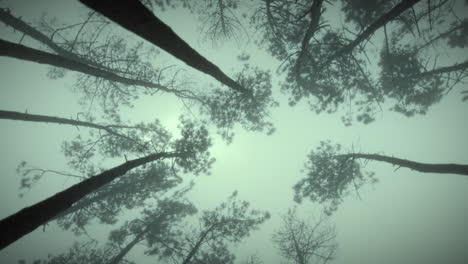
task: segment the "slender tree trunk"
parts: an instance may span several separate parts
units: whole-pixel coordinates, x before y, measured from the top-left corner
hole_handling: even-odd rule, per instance
[[[351,153],[349,154],[337,155],[334,157],[342,157],[364,159],[385,162],[394,165],[407,168],[421,172],[428,173],[444,173],[455,174],[468,175],[468,165],[458,164],[434,164],[422,163],[409,160],[403,159],[387,156],[375,154]]]
[[[301,49],[295,63],[294,67],[295,77],[297,81],[304,89],[307,85],[304,81],[300,75],[301,73],[301,67],[307,55],[309,43],[315,32],[318,30],[321,17],[321,12],[323,0],[314,0],[311,7],[309,12],[311,21],[310,20],[309,26],[302,40],[301,45]]]
[[[463,23],[459,23],[459,24],[451,28],[431,39],[422,45],[416,48],[418,52],[431,45],[437,41],[441,39],[446,38],[452,34],[454,32],[458,30],[463,29]]]
[[[181,38],[167,25],[157,17],[139,1],[135,0],[78,0],[82,3],[97,12],[103,15],[128,30],[145,39],[179,59],[195,69],[207,74],[236,91],[249,94],[250,92],[235,81],[222,72],[219,67],[209,61],[191,47]]]
[[[140,158],[128,161],[122,164],[83,181],[70,187],[67,189],[31,206],[25,208],[10,216],[5,218],[0,221],[0,250],[6,247],[23,236],[31,232],[41,225],[46,223],[52,219],[57,215],[71,207],[75,203],[85,196],[95,191],[104,185],[123,175],[132,169],[150,162],[165,158],[178,157],[184,153],[169,153],[163,152],[150,155]]]
[[[206,237],[209,233],[213,231],[217,224],[215,223],[208,229],[204,232],[203,232],[195,245],[191,250],[182,263],[183,264],[188,264],[190,263],[192,259],[198,251],[201,246],[205,240]]]
[[[23,113],[19,112],[11,111],[0,110],[0,119],[18,120],[22,121],[35,122],[39,122],[60,124],[78,126],[93,128],[103,130],[110,134],[118,136],[123,136],[118,133],[108,127],[108,126],[97,124],[90,122],[76,120],[70,119],[51,116],[39,115]]]
[[[429,71],[423,72],[412,76],[410,77],[417,78],[421,78],[430,76],[438,74],[450,73],[451,72],[467,70],[468,68],[468,60],[464,62],[450,66],[437,68]]]
[[[70,119],[51,116],[40,115],[28,114],[19,112],[11,111],[0,110],[0,119],[18,120],[22,121],[51,123],[69,125],[86,127],[98,129],[105,131],[110,134],[114,136],[120,137],[133,142],[141,147],[146,148],[146,146],[136,140],[118,132],[114,131],[111,127],[120,127],[118,126],[109,126],[97,124],[90,122],[76,120]],[[130,128],[136,128],[135,126]]]
[[[294,242],[294,251],[296,252],[298,264],[308,264],[306,263],[305,262],[304,253],[302,249],[299,246],[297,239],[295,235],[294,230],[290,230],[293,242]]]
[[[101,64],[82,57],[78,54],[76,54],[61,47],[55,43],[47,36],[33,27],[32,27],[20,19],[12,15],[9,10],[0,8],[0,20],[6,25],[11,27],[15,30],[17,30],[30,37],[42,43],[59,55],[66,58],[76,61],[107,72],[112,72],[115,70]],[[173,89],[169,87],[155,83],[132,79],[127,79],[122,83],[132,85],[143,86],[151,89],[157,89],[165,92],[172,93],[179,97],[202,102],[201,100],[190,91],[184,90]],[[120,82],[122,82],[115,79],[113,75],[110,75],[111,78],[106,80]],[[102,75],[99,77],[106,78],[107,75]],[[119,78],[127,78],[121,77],[114,73]]]
[[[23,60],[31,61],[42,64],[46,64],[57,67],[79,72],[100,78],[128,85],[140,86],[158,89],[163,91],[176,93],[178,92],[161,85],[141,80],[130,79],[102,69],[100,69],[78,61],[58,55],[50,53],[27,47],[23,45],[17,44],[0,39],[0,56],[6,56]]]
[[[120,263],[123,259],[134,246],[141,241],[146,232],[146,230],[145,230],[140,233],[124,248],[119,252],[119,254],[112,258],[107,264],[116,264]]]
[[[379,18],[370,25],[359,35],[351,42],[333,54],[328,60],[329,63],[334,60],[343,55],[350,53],[355,48],[363,41],[368,38],[377,30],[396,18],[404,12],[412,7],[421,0],[403,0],[388,12],[379,17]]]
[[[0,8],[0,20],[6,25],[11,27],[15,30],[17,30],[44,44],[55,52],[59,55],[73,60],[99,68],[104,68],[103,66],[97,63],[81,58],[77,55],[72,52],[66,50],[55,43],[48,37],[39,31],[29,25],[20,19],[12,15],[9,10]],[[112,70],[110,69],[106,69],[107,71]]]

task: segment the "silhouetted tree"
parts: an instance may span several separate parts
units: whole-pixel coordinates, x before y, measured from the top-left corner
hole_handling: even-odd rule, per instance
[[[198,227],[189,227],[192,225],[187,225],[174,228],[172,240],[168,241],[163,241],[152,249],[148,250],[148,254],[158,254],[163,259],[170,258],[176,263],[182,264],[195,263],[233,263],[234,257],[227,248],[230,244],[239,242],[244,238],[248,236],[252,230],[256,229],[265,221],[269,218],[269,213],[250,209],[247,201],[237,201],[237,192],[234,192],[227,200],[212,210],[203,211],[200,216],[198,222]]]
[[[88,17],[84,22],[55,29],[43,18],[42,32],[10,14],[10,11],[1,9],[0,14],[0,21],[29,36],[39,41],[57,54],[49,53],[6,41],[0,42],[4,50],[0,55],[12,57],[47,64],[57,67],[49,75],[54,78],[63,76],[62,69],[67,69],[83,73],[78,76],[75,86],[84,94],[83,102],[89,103],[98,100],[106,115],[114,120],[118,120],[118,111],[122,105],[131,106],[132,101],[142,93],[153,94],[159,91],[172,93],[182,100],[189,100],[199,105],[202,114],[212,120],[219,130],[221,135],[228,140],[232,140],[232,129],[235,123],[240,123],[246,130],[273,132],[273,124],[265,120],[269,113],[269,109],[278,105],[271,97],[271,78],[269,73],[246,65],[241,72],[235,75],[235,82],[243,87],[243,92],[221,89],[197,91],[189,87],[187,82],[178,81],[178,70],[171,78],[167,78],[167,69],[157,69],[148,61],[142,59],[144,53],[141,41],[133,48],[127,48],[126,40],[122,37],[112,35],[105,37],[100,35],[105,35],[100,29],[107,25],[105,21],[97,20],[98,26],[94,26],[95,30],[82,30],[92,22],[91,17],[97,17],[97,13],[90,13]],[[62,44],[55,40],[53,35],[61,31],[60,36],[64,39]],[[74,29],[79,26],[79,30]]]
[[[254,116],[243,123],[253,123],[247,127],[247,129],[253,127],[257,130],[263,130],[265,125],[267,131],[271,131],[272,124],[268,122],[263,122],[263,118],[268,112],[267,107],[278,105],[271,98],[271,91],[264,91],[264,87],[270,88],[270,85],[263,86],[256,91],[254,82],[243,83],[242,81],[247,78],[240,75],[237,80],[232,79],[223,73],[217,66],[206,59],[192,48],[175,33],[172,29],[159,19],[146,7],[140,1],[121,1],[116,3],[88,0],[82,0],[81,2],[96,11],[102,14],[121,26],[145,39],[171,54],[196,69],[210,75],[233,90],[241,94],[232,98],[231,94],[225,94],[221,101],[234,100],[234,104],[242,104],[242,101],[252,101],[258,104],[253,110],[251,107],[238,108],[234,110],[229,109],[228,111],[241,113],[248,118]],[[222,93],[216,93],[215,97],[211,101],[220,99],[219,97]],[[216,116],[219,114],[211,110],[211,116]],[[213,103],[209,103],[208,109],[212,108]],[[261,81],[266,81],[263,77]],[[215,119],[215,124],[219,125]]]
[[[75,88],[83,94],[82,103],[90,104],[94,100],[98,101],[100,106],[110,115],[116,115],[122,106],[131,106],[133,100],[141,95],[150,95],[160,92],[171,93],[184,100],[199,101],[196,92],[183,86],[187,86],[186,82],[178,81],[178,71],[173,71],[168,67],[156,67],[151,63],[157,53],[154,48],[146,48],[141,41],[131,46],[125,37],[115,35],[109,28],[109,22],[98,14],[94,12],[89,13],[83,22],[62,26],[55,26],[56,22],[50,22],[43,17],[40,24],[34,27],[16,17],[7,9],[0,9],[0,20],[7,25],[42,44],[54,53],[35,53],[20,46],[8,45],[10,49],[18,50],[15,56],[12,51],[2,56],[13,56],[17,58],[49,64],[55,66],[49,71],[48,76],[54,79],[64,77],[66,69],[85,73],[78,75],[74,84]]]
[[[188,65],[196,69],[213,77],[230,88],[242,93],[248,94],[250,92],[235,81],[223,73],[217,66],[206,59],[192,48],[175,33],[171,28],[158,18],[146,7],[139,1],[121,1],[117,2],[107,1],[81,0],[83,4],[96,11],[128,30],[143,38],[176,57],[184,62]]]
[[[326,218],[321,217],[314,223],[298,218],[296,209],[289,209],[290,210],[282,217],[283,223],[281,229],[274,233],[273,237],[273,241],[277,246],[282,256],[287,259],[292,261],[297,264],[320,263],[327,263],[333,259],[337,246],[335,241],[336,237],[334,228],[324,226],[326,223]]]
[[[308,156],[305,166],[306,177],[302,179],[294,185],[295,195],[295,200],[299,202],[306,198],[325,205],[325,211],[328,215],[335,211],[342,200],[353,189],[357,192],[360,187],[366,183],[374,183],[377,181],[373,172],[366,172],[362,170],[361,165],[357,160],[379,161],[388,163],[394,166],[402,167],[426,173],[446,173],[453,174],[468,175],[468,165],[454,164],[433,164],[423,163],[377,154],[351,153],[341,154],[341,145],[337,144],[332,144],[328,141],[322,141],[317,149],[311,152]]]
[[[247,5],[249,1],[237,0],[203,0],[195,2],[186,0],[173,0],[159,1],[150,0],[141,2],[151,9],[164,10],[168,8],[185,8],[191,12],[196,14],[201,22],[200,32],[207,39],[214,43],[215,43],[221,40],[239,40],[243,34],[245,34],[244,24],[242,20],[247,17],[247,15],[238,13],[239,9]]]
[[[186,120],[182,120],[182,137],[193,142],[188,143],[181,140],[171,141],[171,137],[168,131],[164,130],[158,122],[151,124],[138,124],[134,126],[120,126],[122,128],[131,130],[125,134],[131,139],[146,139],[146,143],[151,147],[145,148],[135,148],[133,142],[110,138],[105,138],[101,135],[91,133],[91,138],[87,139],[80,135],[70,142],[65,142],[63,149],[65,156],[70,159],[69,166],[86,176],[80,178],[85,179],[95,174],[95,156],[107,158],[120,158],[125,154],[138,156],[173,149],[199,150],[194,160],[190,161],[174,160],[170,161],[159,161],[127,173],[126,177],[119,178],[82,199],[52,219],[57,220],[60,226],[66,229],[72,228],[78,234],[94,218],[99,219],[101,223],[111,224],[115,223],[119,214],[123,208],[132,209],[142,205],[145,201],[153,197],[158,197],[182,182],[182,178],[178,175],[179,171],[196,175],[203,173],[207,173],[213,161],[209,156],[203,149],[211,144],[204,127],[196,125]],[[30,185],[36,181],[43,175],[44,171],[32,168],[23,162],[19,167],[19,171],[23,177],[23,181]]]
[[[0,111],[0,119],[6,119],[36,122],[44,122],[94,128],[104,132],[100,133],[90,132],[92,139],[85,140],[81,134],[74,141],[64,143],[64,154],[71,159],[70,166],[81,174],[74,174],[62,171],[42,169],[30,165],[24,161],[19,164],[16,172],[22,176],[20,189],[29,189],[47,173],[52,173],[84,180],[96,173],[91,159],[99,148],[102,157],[121,157],[125,153],[129,155],[146,155],[152,152],[166,150],[170,144],[170,134],[157,121],[151,124],[122,125],[104,125],[85,121],[47,116],[30,114],[8,111]],[[177,175],[177,166],[162,162],[155,162],[147,166],[128,172],[126,177],[120,178],[99,189],[95,192],[85,197],[52,219],[57,220],[60,226],[66,229],[72,227],[75,232],[80,232],[93,218],[97,218],[103,223],[111,224],[116,222],[118,214],[123,208],[130,209],[142,205],[144,201],[167,191],[182,182],[182,178]],[[188,123],[184,121],[187,125],[186,129],[192,129]],[[199,139],[205,138],[204,134],[200,134]],[[205,164],[209,164],[202,162],[196,165]]]
[[[188,121],[183,121],[184,126],[181,130],[182,138],[172,143],[173,151],[163,151],[147,155],[143,157],[127,161],[121,165],[92,176],[71,187],[36,204],[23,209],[16,213],[0,221],[0,229],[3,235],[0,241],[0,248],[4,248],[41,225],[46,223],[70,208],[81,199],[122,176],[131,170],[158,160],[171,159],[185,172],[190,172],[196,174],[207,171],[212,161],[207,150],[211,143],[206,130],[203,126],[199,127]],[[119,149],[104,149],[104,152],[111,156],[120,154]]]
[[[242,127],[250,131],[265,131],[269,135],[275,131],[274,125],[264,117],[269,117],[269,109],[279,105],[277,102],[271,99],[271,77],[269,72],[263,71],[256,67],[252,67],[246,64],[241,72],[236,76],[239,83],[251,92],[252,97],[246,97],[236,92],[217,89],[210,94],[202,99],[207,103],[201,106],[201,112],[209,116],[211,121],[218,127],[221,136],[231,142],[233,137],[233,129],[236,124],[241,124]]]
[[[420,0],[402,1],[342,1],[341,11],[344,12],[346,21],[352,22],[344,25],[328,21],[329,17],[326,8],[332,8],[332,2],[319,0],[313,1],[294,1],[264,0],[252,17],[252,21],[262,33],[258,43],[266,46],[270,54],[282,61],[279,71],[287,73],[281,89],[290,94],[289,105],[293,105],[306,98],[312,110],[318,113],[325,111],[329,113],[335,112],[344,104],[357,106],[357,110],[350,110],[343,117],[344,124],[351,124],[355,116],[359,122],[368,123],[373,121],[377,105],[380,109],[384,101],[396,105],[390,109],[407,114],[424,114],[430,106],[437,102],[454,85],[466,77],[466,62],[460,62],[453,66],[443,67],[435,71],[426,68],[428,55],[420,55],[427,60],[417,65],[417,71],[407,73],[402,69],[401,73],[421,82],[403,80],[396,78],[389,82],[389,78],[398,68],[405,68],[409,59],[403,53],[400,60],[394,59],[395,70],[389,70],[387,58],[406,45],[411,46],[433,36],[436,28],[444,29],[451,23],[457,24],[440,39],[446,38],[457,39],[462,29],[453,12],[452,6],[455,1],[448,0],[428,3],[419,5]],[[373,50],[365,46],[377,32],[384,30],[384,44],[380,49],[382,54],[387,54],[380,64],[383,78],[376,75],[372,69],[377,61],[371,60]],[[452,76],[443,78],[453,80],[449,83],[438,80],[445,71],[459,74],[456,78]],[[396,86],[399,81],[405,84],[405,89]],[[348,25],[353,24],[358,31],[354,32]],[[421,22],[424,18],[429,22],[423,26]],[[418,36],[413,32],[418,30]]]
[[[170,239],[172,235],[171,229],[186,216],[196,213],[196,208],[191,204],[170,199],[160,200],[152,205],[153,208],[148,208],[143,211],[141,219],[139,218],[132,221],[127,221],[118,229],[111,232],[109,237],[110,243],[117,244],[122,248],[120,252],[112,257],[108,264],[116,264],[121,262],[122,260],[131,249],[139,243],[146,241],[146,246],[151,247],[155,244]],[[120,245],[126,245],[123,247]]]

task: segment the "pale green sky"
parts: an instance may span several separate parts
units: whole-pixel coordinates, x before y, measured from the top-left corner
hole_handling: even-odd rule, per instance
[[[464,87],[457,87],[439,103],[430,109],[427,115],[408,118],[385,110],[377,116],[377,121],[368,125],[343,126],[338,115],[313,114],[303,102],[291,109],[287,104],[286,96],[278,92],[280,86],[274,85],[274,93],[281,106],[273,111],[271,116],[277,130],[271,137],[238,129],[233,144],[227,145],[216,136],[212,154],[217,159],[210,176],[198,176],[196,187],[188,196],[201,209],[214,207],[234,190],[238,190],[240,198],[250,201],[253,208],[271,211],[272,218],[234,249],[238,260],[257,252],[266,263],[276,264],[282,263],[271,242],[271,233],[279,227],[281,214],[293,205],[292,185],[302,177],[301,170],[307,154],[322,140],[329,139],[342,145],[371,153],[377,152],[402,158],[431,163],[468,163],[468,103],[461,103],[459,93]],[[424,174],[404,169],[395,170],[387,164],[369,163],[367,168],[375,172],[380,182],[373,186],[366,186],[359,192],[363,200],[349,196],[330,220],[336,225],[338,247],[335,264],[449,263],[468,263],[468,178],[456,175]],[[42,181],[22,199],[18,198],[19,179],[15,172],[16,165],[23,159],[43,168],[66,169],[66,161],[60,153],[61,142],[74,136],[77,131],[74,127],[0,120],[0,166],[2,178],[0,186],[0,214],[2,218],[70,186],[73,182],[53,175]],[[63,80],[51,80],[46,77],[47,67],[2,57],[0,61],[0,109],[67,117],[73,117],[80,111],[76,95],[70,92],[73,73]],[[240,66],[235,56],[245,51],[251,54],[250,62],[275,70],[278,64],[252,43],[245,47],[226,43],[214,48],[198,38],[196,20],[186,12],[180,10],[157,14],[177,33],[197,50],[229,74]],[[15,263],[19,259],[46,258],[48,253],[58,254],[66,251],[74,239],[73,234],[61,230],[53,224],[47,227],[44,233],[41,227],[0,252],[0,263]],[[149,98],[143,98],[135,103],[135,107],[124,114],[134,122],[147,121],[159,118],[163,124],[172,128],[176,126],[182,105],[172,96],[157,95]],[[76,16],[79,4],[75,1],[27,1],[1,1],[0,6],[11,6],[13,13],[28,21],[36,21],[44,11],[61,19]],[[320,207],[306,201],[299,207],[303,216],[319,212]],[[17,42],[21,36],[13,33],[2,24],[0,30],[1,38]],[[213,80],[185,67],[196,83],[205,84]],[[137,249],[130,254],[137,263],[156,263],[150,258],[141,256],[142,251]],[[174,63],[168,55],[163,63]],[[24,44],[35,45],[32,41],[25,40]]]

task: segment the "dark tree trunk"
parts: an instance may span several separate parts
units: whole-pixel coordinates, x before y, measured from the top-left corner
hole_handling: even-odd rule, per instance
[[[102,186],[125,174],[132,169],[147,163],[161,159],[181,156],[184,153],[167,153],[163,152],[128,161],[122,164],[83,181],[36,204],[25,208],[10,216],[5,218],[0,221],[0,250],[6,247],[23,236],[31,232],[41,225],[46,223],[52,219],[57,215],[71,207],[75,203],[85,196],[95,191]]]
[[[370,25],[359,35],[351,42],[333,54],[328,60],[329,63],[334,60],[343,55],[350,53],[355,48],[363,41],[369,38],[374,32],[399,16],[404,12],[412,7],[421,0],[403,0],[388,12],[379,17],[379,18]]]
[[[47,36],[29,25],[20,19],[12,15],[9,10],[0,8],[0,21],[11,27],[15,30],[19,31],[42,43],[61,56],[107,72],[112,73],[113,69],[96,62],[83,58],[78,54],[76,54],[61,47],[55,43]],[[122,77],[121,77],[114,73],[114,74],[100,74],[100,77],[112,81],[120,82],[127,85],[133,85],[156,89],[169,93],[173,93],[177,96],[184,98],[200,101],[200,99],[188,91],[179,90],[164,86],[157,83],[150,82]],[[94,73],[90,75],[96,76]]]
[[[51,116],[39,115],[23,113],[19,112],[11,111],[0,110],[0,119],[18,120],[22,121],[37,122],[51,123],[69,125],[86,127],[98,129],[103,130],[113,135],[119,136],[123,136],[113,130],[107,126],[84,121],[75,120],[71,119],[57,117]]]
[[[223,73],[216,65],[209,61],[191,47],[172,30],[171,28],[158,18],[138,0],[78,0],[88,7],[101,14],[128,30],[143,38],[169,53],[184,62],[188,65],[202,72],[211,76],[222,83],[239,92],[246,93],[250,92],[240,85],[235,81]]]
[[[458,164],[434,164],[422,163],[409,160],[392,157],[376,154],[349,153],[351,154],[338,155],[334,157],[343,157],[363,159],[378,161],[389,163],[393,165],[407,168],[421,172],[428,173],[444,173],[455,174],[468,175],[468,165]]]
[[[29,25],[20,19],[13,16],[9,11],[10,10],[0,8],[0,21],[16,30],[17,30],[44,44],[58,54],[64,57],[86,64],[93,66],[93,67],[104,68],[103,66],[97,63],[87,60],[81,58],[72,52],[66,50],[55,43],[48,37],[39,31]],[[109,68],[105,70],[110,70]]]
[[[123,134],[121,134],[112,129],[111,127],[121,127],[119,126],[109,126],[97,124],[90,122],[76,120],[64,118],[49,116],[29,114],[19,112],[11,111],[0,110],[0,119],[18,120],[22,121],[35,122],[54,123],[59,124],[69,125],[86,127],[98,129],[105,131],[111,135],[115,136],[120,137],[133,142],[141,147],[146,148],[143,144],[135,139],[129,137]],[[130,126],[126,128],[131,128]]]
[[[6,56],[23,60],[31,61],[42,64],[46,64],[57,67],[79,72],[100,78],[103,78],[107,80],[121,83],[127,85],[143,86],[146,87],[153,88],[168,92],[174,92],[173,90],[158,84],[145,81],[126,78],[105,70],[97,68],[81,62],[55,54],[50,53],[27,47],[23,45],[17,44],[0,39],[0,56]]]
[[[98,201],[99,201],[106,198],[106,197],[110,196],[110,193],[106,193],[105,195],[100,195],[90,198],[86,198],[82,199],[67,209],[63,211],[48,221],[53,221],[66,216],[74,213],[91,205]]]

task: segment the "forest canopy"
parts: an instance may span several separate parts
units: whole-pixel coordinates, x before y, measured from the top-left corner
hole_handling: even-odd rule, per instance
[[[47,190],[47,194],[2,214],[0,248],[6,252],[40,230],[50,234],[52,226],[70,238],[66,250],[47,252],[51,254],[14,256],[19,263],[139,263],[147,261],[162,263],[271,263],[342,263],[340,232],[332,222],[355,196],[362,202],[369,201],[369,187],[399,172],[381,169],[367,164],[380,163],[416,175],[430,175],[417,186],[431,185],[432,175],[454,184],[468,176],[466,136],[439,135],[434,128],[419,131],[414,138],[403,134],[406,124],[430,120],[440,129],[463,135],[468,129],[463,118],[468,99],[468,1],[456,0],[421,1],[417,0],[373,1],[343,0],[163,0],[78,0],[64,5],[71,9],[52,8],[51,4],[0,2],[0,54],[5,62],[38,67],[47,85],[60,87],[72,99],[42,101],[36,94],[59,93],[51,90],[30,92],[36,106],[25,110],[13,100],[0,101],[0,118],[5,128],[18,124],[27,126],[33,140],[36,129],[61,130],[60,146],[50,146],[55,162],[42,162],[46,151],[34,148],[13,164],[16,186],[9,186],[23,202],[35,192]],[[457,129],[441,128],[440,106],[458,106],[448,110]],[[368,143],[365,148],[354,140],[362,134],[368,140],[372,134],[387,144]],[[40,89],[28,72],[23,72],[29,86],[25,90]],[[432,147],[439,143],[455,146],[451,153]],[[385,126],[388,115],[398,121],[374,133],[375,126]],[[436,154],[431,159],[411,153],[413,149]],[[59,188],[52,187],[58,178],[66,181]],[[453,212],[468,209],[459,205]],[[426,137],[432,139],[418,145]]]

